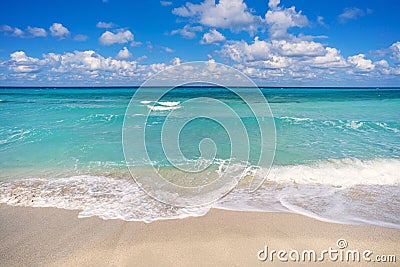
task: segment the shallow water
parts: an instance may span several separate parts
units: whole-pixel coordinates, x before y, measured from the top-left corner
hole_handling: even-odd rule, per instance
[[[289,89],[261,89],[270,105],[274,118],[277,142],[274,164],[262,187],[253,193],[249,193],[245,182],[211,207],[224,209],[264,211],[283,211],[299,213],[323,220],[354,224],[374,224],[400,228],[400,116],[400,89],[317,89],[293,88]],[[148,196],[135,184],[126,167],[122,145],[122,127],[126,109],[135,89],[121,88],[74,89],[70,88],[46,89],[2,88],[0,95],[0,202],[16,205],[47,206],[81,210],[80,217],[97,216],[107,219],[113,218],[149,221],[172,218],[203,215],[209,210],[210,206],[188,209],[172,207],[161,203]],[[218,88],[179,88],[155,103],[146,99],[139,99],[132,103],[136,116],[144,116],[151,111],[147,125],[130,125],[146,129],[146,144],[153,163],[177,182],[199,183],[199,179],[212,179],[219,168],[228,160],[238,164],[246,163],[260,169],[266,174],[267,170],[257,164],[261,139],[256,122],[243,101],[226,90]],[[213,139],[217,147],[216,159],[208,176],[188,176],[184,179],[175,173],[162,151],[160,133],[168,114],[172,111],[176,112],[171,120],[178,123],[191,115],[195,110],[202,109],[221,118],[231,126],[236,126],[237,119],[229,116],[218,107],[206,101],[197,106],[185,106],[185,101],[200,97],[212,97],[224,102],[240,114],[241,122],[247,127],[250,141],[249,158],[232,157],[228,133],[215,122],[205,119],[194,121],[182,130],[180,142],[182,151],[187,158],[195,160],[201,155],[197,144],[204,138]],[[146,175],[149,171],[148,161],[133,161],[134,175]],[[259,104],[260,100],[250,94],[252,89],[246,89],[253,106]],[[147,87],[149,96],[158,89]]]

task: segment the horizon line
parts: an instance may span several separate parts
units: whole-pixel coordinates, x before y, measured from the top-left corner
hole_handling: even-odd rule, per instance
[[[186,85],[182,86],[176,86],[172,88],[230,88],[228,87],[237,88],[250,88],[283,89],[290,89],[294,88],[309,89],[400,89],[400,86],[224,86],[219,86],[197,85]],[[0,89],[14,88],[29,89],[29,88],[36,89],[34,88],[43,89],[55,89],[59,88],[84,89],[98,89],[105,88],[103,89],[120,88],[130,88],[135,89],[143,87],[144,88],[161,88],[170,87],[169,85],[151,86],[14,86],[16,85],[8,86],[1,86],[0,84]]]

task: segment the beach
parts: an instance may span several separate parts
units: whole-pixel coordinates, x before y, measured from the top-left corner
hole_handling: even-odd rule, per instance
[[[0,17],[0,266],[299,266],[400,266],[400,34],[400,22],[394,1],[285,1],[277,0],[113,1],[38,1],[16,0],[1,2],[3,13]]]
[[[2,89],[0,140],[0,266],[199,266],[316,265],[395,266],[394,260],[400,261],[400,166],[399,119],[400,89],[362,89],[346,88],[315,89],[296,88],[281,89],[261,88],[261,95],[247,88],[238,89],[249,101],[245,102],[224,88],[178,88],[161,99],[154,98],[161,88],[150,88],[138,99],[130,100],[137,88],[50,88]],[[250,114],[249,106],[261,108],[260,97],[268,99],[273,114]],[[263,136],[257,121],[273,121],[276,139]],[[272,167],[267,160],[260,160],[263,151],[269,151],[276,140],[276,146]],[[248,185],[256,179],[260,184],[257,190],[251,191]],[[179,188],[164,187],[170,183],[161,183],[160,175]],[[210,95],[215,96],[221,103],[204,98]],[[210,114],[216,118],[206,119],[200,114]],[[164,144],[179,144],[178,150]],[[247,134],[248,146],[242,142]],[[18,121],[12,114],[19,114]]]
[[[258,252],[268,246],[270,250],[315,250],[316,252],[331,248],[338,249],[337,244],[338,239],[345,239],[348,245],[346,249],[372,250],[371,260],[375,255],[397,255],[397,262],[400,254],[400,230],[376,226],[359,226],[327,223],[300,215],[284,213],[265,213],[212,210],[204,216],[181,219],[156,221],[151,223],[137,222],[129,222],[121,220],[103,220],[97,217],[79,219],[76,211],[48,208],[13,207],[0,204],[0,251],[2,266],[69,266],[73,265],[88,266],[209,266],[249,266],[260,265],[271,266],[275,265],[292,266],[293,262],[280,262],[276,258],[272,260],[260,261],[257,256]],[[324,262],[311,263],[318,265],[328,265],[349,266],[349,262],[332,262],[325,258]],[[367,266],[395,266],[395,263],[385,263],[369,262]],[[350,263],[354,266],[365,266],[365,261],[358,263]],[[302,262],[305,267],[311,262]]]

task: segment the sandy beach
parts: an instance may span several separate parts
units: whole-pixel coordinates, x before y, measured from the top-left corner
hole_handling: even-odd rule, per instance
[[[158,221],[149,224],[141,222],[128,222],[121,220],[103,220],[95,217],[80,219],[76,216],[78,212],[52,208],[31,208],[0,205],[0,253],[2,266],[69,266],[73,265],[90,266],[215,266],[237,266],[272,265],[291,266],[293,262],[280,262],[276,257],[271,263],[270,258],[263,262],[258,259],[258,252],[268,246],[268,250],[311,250],[320,251],[331,248],[337,249],[337,239],[346,239],[348,249],[363,251],[368,249],[372,251],[371,260],[377,255],[396,255],[399,262],[400,250],[400,230],[374,226],[352,226],[323,222],[299,215],[282,213],[237,212],[218,210],[212,210],[205,216],[185,219]],[[326,259],[322,262],[312,263],[319,265],[348,265],[348,262],[334,263]],[[395,266],[395,263],[368,262],[368,266]],[[354,266],[364,266],[366,262],[353,263]],[[303,266],[310,265],[310,262],[302,262]]]

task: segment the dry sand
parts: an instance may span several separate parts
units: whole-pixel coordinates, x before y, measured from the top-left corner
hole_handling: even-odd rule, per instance
[[[277,264],[281,266],[295,266],[293,262],[279,263],[278,260],[261,262],[257,257],[257,252],[267,246],[271,249],[302,250],[313,249],[318,252],[329,247],[337,249],[336,241],[343,237],[348,243],[347,249],[357,249],[361,251],[368,249],[373,251],[371,258],[378,254],[396,255],[397,265],[400,261],[400,230],[373,226],[351,226],[323,222],[299,215],[280,213],[235,212],[231,211],[213,210],[203,217],[159,221],[148,224],[141,222],[128,222],[120,220],[105,221],[98,218],[77,219],[78,212],[51,208],[31,208],[0,205],[0,266],[69,266],[73,265],[88,266],[255,266],[272,266]],[[348,263],[339,263],[326,260],[315,264],[331,266],[348,266]],[[370,263],[366,266],[396,266],[396,263]],[[365,266],[366,262],[360,262],[352,266]],[[307,266],[311,264],[307,262],[302,266]]]

